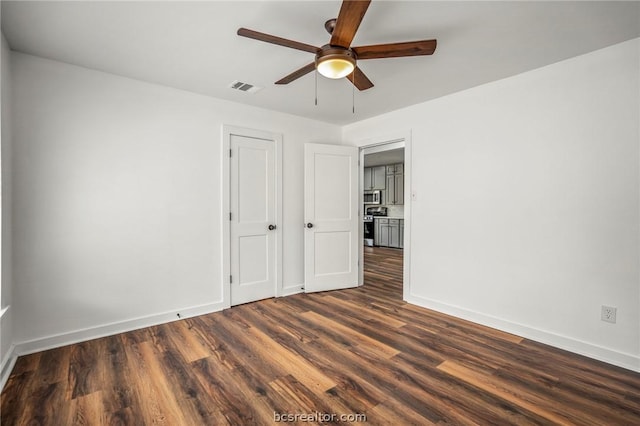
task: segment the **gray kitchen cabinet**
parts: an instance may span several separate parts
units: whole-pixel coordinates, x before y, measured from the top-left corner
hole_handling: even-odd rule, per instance
[[[388,247],[400,248],[400,230],[399,219],[389,219],[389,232],[388,230],[389,235],[388,242],[389,240]]]
[[[373,179],[373,190],[384,190],[386,187],[386,182],[385,177],[386,175],[384,166],[378,166],[372,167],[373,173],[372,172]]]
[[[374,241],[374,245],[379,246],[389,246],[389,219],[383,218],[375,218]]]
[[[363,187],[364,191],[371,190],[372,182],[372,168],[370,167],[365,167],[364,170]]]
[[[398,248],[403,248],[404,219],[375,218],[374,245],[378,246]]]
[[[363,186],[364,190],[384,190],[386,187],[386,170],[385,166],[377,166],[373,167],[364,167],[364,179]]]
[[[386,168],[386,193],[385,204],[390,205],[404,205],[404,183],[403,164],[387,165]]]
[[[404,204],[404,174],[397,174],[393,176],[395,177],[394,184],[394,188],[395,204],[400,205]]]
[[[403,174],[404,172],[403,167],[404,169],[404,164],[402,163],[397,163],[399,164],[387,165],[386,168],[386,173],[387,175],[398,174]]]

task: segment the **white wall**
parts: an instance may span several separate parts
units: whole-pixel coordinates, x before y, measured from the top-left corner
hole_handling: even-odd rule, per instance
[[[418,197],[411,205],[412,230],[411,301],[632,368],[640,370],[639,207],[639,40],[635,40],[534,71],[344,127],[338,127],[15,53],[10,56],[13,93],[13,205],[14,219],[13,304],[14,340],[30,350],[144,323],[143,316],[159,321],[174,319],[177,312],[203,305],[214,306],[220,301],[220,131],[222,123],[284,134],[284,286],[292,290],[303,282],[302,144],[343,140],[354,145],[383,134],[412,132],[412,186]],[[599,321],[600,304],[618,306],[618,324],[612,325]]]
[[[140,324],[136,318],[151,317],[157,322],[176,318],[176,312],[199,312],[197,306],[217,307],[221,300],[221,226],[220,203],[221,125],[225,124],[283,133],[283,236],[283,288],[299,288],[303,281],[303,187],[301,182],[304,142],[340,143],[340,127],[110,75],[18,53],[13,53],[14,96],[14,207],[16,342],[37,341],[22,345],[23,351],[39,349],[44,343],[53,345]]]
[[[11,147],[12,143],[10,114],[11,96],[10,50],[3,34],[0,32],[0,101],[1,117],[1,203],[2,208],[1,221],[1,261],[0,318],[0,389],[6,378],[11,367],[12,355],[13,332],[12,323],[13,308],[11,308],[12,300],[12,234],[11,219],[12,215],[11,188]]]
[[[412,130],[412,187],[418,198],[411,203],[411,297],[409,301],[517,333],[640,371],[639,194],[640,43],[637,39],[533,71],[347,126],[343,130],[344,142],[361,145],[380,134]],[[600,321],[600,308],[602,304],[618,307],[617,325]]]

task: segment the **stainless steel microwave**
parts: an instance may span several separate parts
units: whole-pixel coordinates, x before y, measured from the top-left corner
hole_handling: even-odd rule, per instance
[[[366,191],[365,190],[363,200],[364,198],[364,204],[370,204],[377,205],[381,204],[381,191],[379,190],[375,190],[373,191]]]

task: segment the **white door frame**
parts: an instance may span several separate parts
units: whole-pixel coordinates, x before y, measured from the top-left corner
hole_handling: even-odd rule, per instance
[[[359,204],[361,209],[363,207],[364,162],[365,149],[379,148],[375,150],[384,151],[404,147],[404,238],[403,261],[403,300],[407,300],[410,296],[411,292],[411,282],[410,278],[411,262],[411,205],[412,199],[411,172],[412,168],[411,161],[412,155],[411,148],[411,130],[402,133],[383,136],[366,140],[359,144],[360,152],[359,168],[360,196]],[[359,283],[361,287],[364,283],[364,247],[363,243],[364,235],[364,231],[363,226],[360,226],[360,240]],[[361,221],[365,213],[363,210],[360,215]]]
[[[266,140],[272,140],[275,144],[275,171],[276,185],[275,192],[276,224],[280,232],[275,233],[276,242],[275,293],[276,297],[282,296],[282,195],[282,134],[222,124],[221,161],[221,190],[222,198],[220,215],[222,234],[221,244],[222,262],[221,273],[223,308],[229,308],[231,304],[231,284],[230,280],[231,270],[231,256],[230,249],[231,245],[230,224],[229,216],[230,210],[230,146],[231,136],[235,135]]]

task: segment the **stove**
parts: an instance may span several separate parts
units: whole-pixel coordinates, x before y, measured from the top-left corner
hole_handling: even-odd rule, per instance
[[[372,221],[374,217],[379,216],[387,216],[387,207],[378,206],[376,207],[369,207],[366,209],[364,219]]]
[[[370,207],[366,208],[365,215],[363,216],[364,234],[364,245],[369,246],[374,246],[374,217],[387,216],[387,207],[378,206],[376,207]]]

